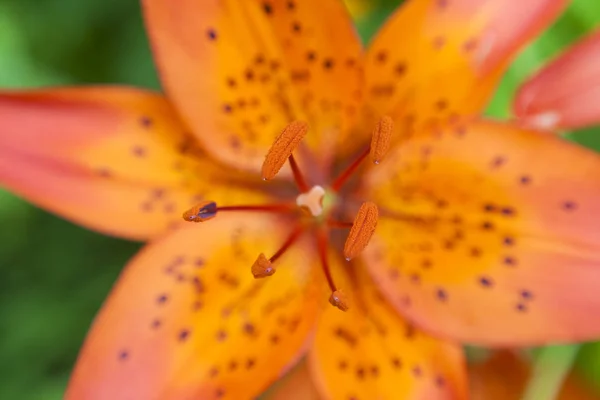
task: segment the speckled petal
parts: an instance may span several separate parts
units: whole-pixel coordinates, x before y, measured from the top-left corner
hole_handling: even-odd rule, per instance
[[[248,176],[233,172],[216,165],[198,148],[166,100],[157,94],[128,88],[63,88],[18,92],[0,93],[0,185],[36,204],[84,226],[121,237],[144,240],[162,233],[181,220],[182,212],[205,197],[217,201],[252,203],[264,201],[265,196],[244,188],[240,185],[261,184],[259,175]]]
[[[338,0],[202,0],[180,0],[175,8],[170,0],[143,0],[143,9],[155,57],[164,87],[205,148],[223,161],[241,168],[259,170],[264,157],[277,135],[293,120],[307,121],[312,127],[303,143],[325,163],[338,143],[344,142],[357,112],[361,100],[362,48],[342,2]],[[307,168],[315,163],[301,150],[300,160],[306,159]]]
[[[600,313],[600,298],[596,295],[600,282],[600,155],[555,136],[490,121],[464,122],[407,142],[371,173],[365,188],[371,199],[380,207],[380,218],[375,235],[364,253],[369,270],[395,307],[421,327],[438,335],[460,341],[490,345],[531,345],[559,341],[577,341],[597,338],[600,334],[600,320],[588,316]]]
[[[404,138],[422,131],[424,127],[435,126],[458,116],[477,114],[482,111],[510,61],[519,49],[551,23],[565,6],[567,0],[530,0],[519,2],[512,0],[412,0],[404,2],[396,13],[392,15],[368,49],[366,68],[366,94],[372,119],[387,114],[395,120],[396,139]]]
[[[238,213],[219,216],[207,223],[187,226],[146,247],[128,265],[96,319],[82,349],[66,394],[68,400],[112,400],[215,399],[252,400],[296,363],[306,347],[315,323],[320,301],[313,293],[319,272],[306,252],[306,243],[300,242],[278,260],[279,267],[276,275],[256,281],[249,271],[258,251],[274,252],[280,244],[279,236],[286,233],[287,223],[266,215]]]
[[[573,129],[600,124],[600,109],[598,105],[600,101],[600,30],[579,42],[540,71],[525,83],[519,90],[515,99],[514,108],[516,115],[530,125],[544,129]]]
[[[340,400],[397,400],[463,400],[467,399],[467,384],[466,373],[461,347],[435,339],[421,331],[399,316],[381,295],[362,266],[357,263],[352,266],[353,279],[342,279],[342,272],[336,275],[336,280],[352,298],[353,307],[344,313],[331,306],[322,315],[314,344],[309,354],[309,363],[311,372],[323,399]],[[348,268],[338,263],[338,268]]]

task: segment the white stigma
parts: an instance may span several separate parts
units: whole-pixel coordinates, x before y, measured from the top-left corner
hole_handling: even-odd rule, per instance
[[[296,203],[299,207],[303,207],[309,210],[311,214],[315,217],[317,217],[321,215],[323,211],[323,207],[322,203],[325,191],[321,186],[317,185],[312,187],[309,191],[301,194],[296,198]]]

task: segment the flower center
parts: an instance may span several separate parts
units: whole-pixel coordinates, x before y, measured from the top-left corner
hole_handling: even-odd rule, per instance
[[[384,115],[377,124],[373,132],[371,143],[333,182],[328,192],[320,185],[309,187],[292,154],[309,130],[308,124],[301,121],[295,121],[289,124],[275,140],[265,158],[261,173],[263,180],[269,180],[275,177],[287,161],[290,165],[299,194],[294,202],[287,202],[262,205],[242,205],[218,206],[215,202],[207,201],[198,204],[183,213],[184,220],[191,222],[204,222],[216,217],[219,212],[247,211],[292,214],[297,217],[292,230],[279,249],[270,258],[261,252],[250,269],[255,278],[267,278],[276,272],[275,262],[292,246],[305,231],[312,230],[316,241],[316,248],[326,280],[331,291],[329,302],[341,310],[346,311],[349,307],[348,300],[344,292],[335,285],[330,271],[328,259],[329,239],[329,230],[339,228],[351,228],[342,252],[347,261],[359,255],[368,244],[376,228],[378,216],[377,206],[371,202],[362,203],[353,222],[338,221],[330,217],[337,204],[337,193],[370,154],[373,164],[379,164],[389,149],[393,127],[392,119]]]
[[[296,199],[296,204],[300,207],[304,209],[308,210],[313,217],[318,217],[322,215],[323,211],[323,202],[325,191],[321,186],[317,185],[312,187],[309,191],[300,194]]]

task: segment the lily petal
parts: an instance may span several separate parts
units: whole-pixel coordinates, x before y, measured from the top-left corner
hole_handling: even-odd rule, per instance
[[[271,393],[265,396],[263,400],[320,400],[321,398],[318,394],[317,390],[310,375],[310,372],[306,361],[303,361],[286,376],[273,387]]]
[[[469,379],[471,400],[509,400],[522,398],[527,382],[531,376],[531,366],[524,358],[513,352],[507,351],[499,351],[492,354],[490,358],[484,361],[472,364],[469,368]],[[597,400],[598,396],[575,373],[571,373],[566,379],[560,392],[556,400]]]
[[[596,31],[572,47],[528,80],[519,90],[514,102],[514,110],[516,115],[530,125],[544,129],[575,129],[600,124],[600,112],[597,105],[600,100],[600,31]]]
[[[228,174],[199,151],[172,109],[164,98],[156,94],[139,90],[123,88],[67,88],[17,92],[0,93],[0,184],[40,206],[82,225],[110,234],[133,239],[146,239],[162,233],[176,221],[181,221],[181,213],[204,197],[217,201],[222,200],[251,202],[265,197],[234,185],[233,180],[241,181],[242,175]]]
[[[344,139],[339,133],[347,131],[357,112],[360,100],[362,48],[342,2],[338,0],[251,0],[240,2],[236,0],[181,0],[175,8],[169,0],[143,0],[145,17],[163,85],[196,135],[209,152],[223,161],[241,168],[258,170],[275,137],[293,120],[306,120],[312,127],[305,141],[309,148],[323,157],[330,155],[336,144]]]
[[[305,247],[295,246],[279,260],[277,274],[267,279],[255,280],[249,272],[259,250],[274,251],[279,244],[279,235],[286,227],[284,222],[264,215],[238,213],[234,215],[220,215],[209,223],[183,228],[148,246],[129,264],[95,321],[81,352],[66,395],[66,399],[210,399],[215,398],[252,399],[262,392],[288,368],[294,364],[302,353],[316,320],[318,302],[313,294],[315,272],[319,272],[306,256]]]
[[[366,252],[367,263],[372,274],[396,308],[424,329],[459,341],[492,345],[528,345],[559,341],[580,341],[600,336],[600,320],[588,317],[600,313],[600,298],[596,295],[600,277],[600,155],[557,137],[487,120],[462,123],[406,143],[379,168],[373,170],[366,188],[381,210],[376,234]]]
[[[513,0],[413,0],[405,2],[382,29],[369,47],[366,61],[367,100],[374,115],[390,115],[396,122],[397,137],[406,137],[421,131],[424,126],[434,126],[446,120],[462,115],[475,115],[483,110],[503,72],[518,50],[553,21],[565,6],[567,0],[535,0],[520,2]]]
[[[342,287],[353,296],[352,306],[345,314],[331,306],[322,314],[314,344],[309,354],[310,365],[314,379],[324,399],[421,399],[458,400],[467,398],[466,372],[460,347],[434,339],[401,318],[381,295],[362,266],[355,264],[353,286],[347,281]]]

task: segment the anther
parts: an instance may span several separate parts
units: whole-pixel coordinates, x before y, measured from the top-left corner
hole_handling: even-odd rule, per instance
[[[278,173],[285,163],[292,155],[293,152],[304,137],[308,133],[309,126],[306,122],[300,121],[294,121],[287,126],[275,140],[275,141],[269,150],[262,165],[262,176],[263,180],[268,180],[273,178]],[[295,163],[292,159],[292,168]]]
[[[347,261],[360,254],[368,244],[374,233],[377,225],[378,217],[378,208],[373,202],[364,202],[361,206],[358,212],[344,246],[344,255]]]
[[[260,205],[219,206],[215,202],[209,201],[205,201],[200,203],[199,203],[183,213],[183,220],[190,222],[204,222],[213,218],[217,215],[218,212],[231,211],[250,211],[282,213],[286,213],[294,211],[296,208],[293,203],[287,203]]]
[[[349,303],[348,298],[345,293],[341,290],[338,289],[332,293],[329,299],[330,304],[345,312],[349,309]]]
[[[271,261],[262,253],[260,253],[257,259],[252,266],[251,270],[254,278],[264,278],[273,275],[276,271],[276,270]]]
[[[205,201],[198,204],[183,213],[183,219],[187,221],[194,222],[204,222],[215,217],[217,212],[217,203],[209,201]]]
[[[379,164],[388,152],[390,145],[393,129],[393,120],[388,116],[383,116],[377,123],[373,132],[370,149],[370,153],[373,163]]]

